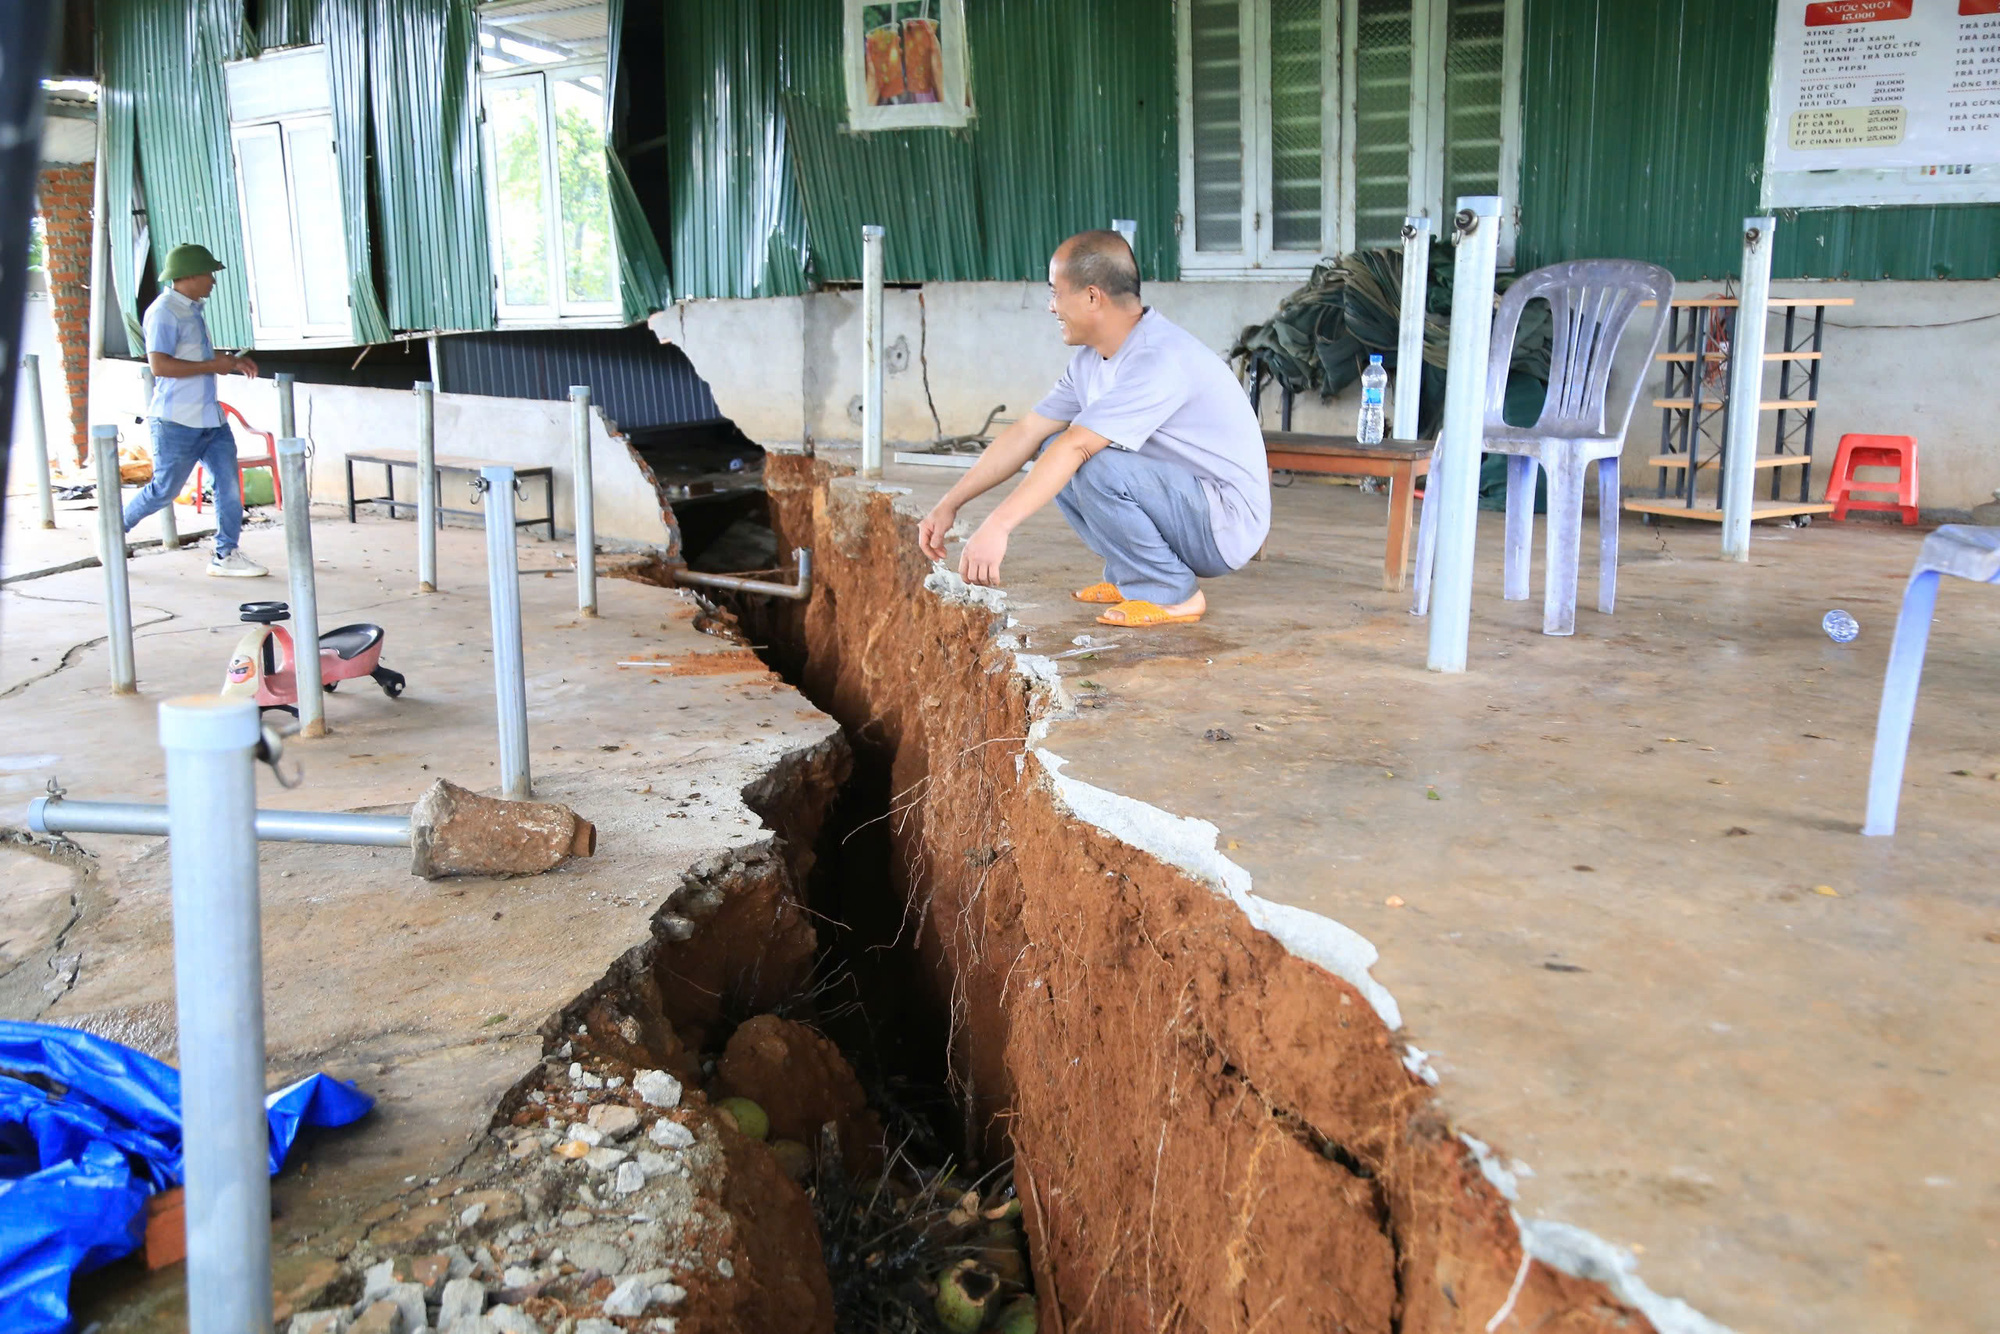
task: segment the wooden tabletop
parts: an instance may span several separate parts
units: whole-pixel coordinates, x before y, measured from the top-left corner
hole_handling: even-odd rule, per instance
[[[1262,434],[1268,450],[1279,450],[1292,453],[1391,459],[1428,459],[1434,450],[1433,442],[1385,440],[1377,444],[1363,445],[1355,437],[1266,430]]]

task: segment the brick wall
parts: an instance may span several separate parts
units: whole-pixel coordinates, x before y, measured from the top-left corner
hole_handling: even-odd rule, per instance
[[[62,366],[76,458],[83,459],[87,445],[89,369],[89,289],[94,176],[91,164],[46,167],[41,176],[39,202],[45,228],[46,261],[55,325],[62,352]]]

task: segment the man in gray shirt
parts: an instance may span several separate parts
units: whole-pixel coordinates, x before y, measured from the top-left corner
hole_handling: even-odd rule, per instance
[[[1002,483],[1039,454],[1029,475],[971,536],[960,555],[960,574],[973,584],[997,585],[1011,532],[1053,499],[1082,540],[1104,563],[1103,581],[1073,594],[1080,601],[1111,604],[1097,619],[1107,625],[1142,627],[1199,621],[1207,604],[1196,580],[1224,575],[1245,564],[1263,544],[1270,522],[1269,475],[1261,431],[1244,392],[1221,357],[1157,312],[1141,305],[1137,263],[1126,241],[1115,232],[1093,230],[1064,241],[1049,264],[1051,303],[1065,342],[1077,349],[1063,377],[1034,410],[1004,431],[919,525],[919,546],[931,560],[945,559],[944,540],[963,504]]]

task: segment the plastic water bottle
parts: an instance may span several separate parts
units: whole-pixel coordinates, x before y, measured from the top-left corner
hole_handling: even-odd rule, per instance
[[[1821,623],[1825,632],[1834,642],[1843,644],[1851,642],[1858,636],[1860,628],[1857,621],[1846,611],[1838,609],[1827,611]]]
[[[1388,377],[1380,354],[1371,354],[1368,366],[1361,376],[1362,400],[1357,429],[1358,442],[1365,445],[1379,444],[1383,440],[1385,415],[1384,406]]]

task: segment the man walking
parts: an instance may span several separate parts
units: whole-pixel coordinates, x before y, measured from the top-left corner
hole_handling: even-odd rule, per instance
[[[961,552],[960,573],[970,583],[997,586],[1010,535],[1029,516],[1053,499],[1078,535],[1104,562],[1103,581],[1072,594],[1080,602],[1112,604],[1096,619],[1103,624],[1134,628],[1198,622],[1207,605],[1197,579],[1221,577],[1243,566],[1262,546],[1271,518],[1269,475],[1261,432],[1246,395],[1222,359],[1191,335],[1141,303],[1138,267],[1129,245],[1115,232],[1091,230],[1066,240],[1049,263],[1050,303],[1066,344],[1078,348],[1061,380],[1033,411],[1001,433],[919,526],[919,548],[934,561],[945,558],[944,539],[962,505],[1003,482],[1040,453],[1029,475],[975,531]]]
[[[156,384],[148,412],[153,445],[154,476],[122,512],[125,532],[174,500],[198,463],[213,480],[217,529],[208,575],[220,577],[262,577],[269,572],[236,549],[243,518],[235,439],[225,424],[217,401],[216,376],[237,371],[255,379],[258,367],[248,356],[215,353],[202,310],[215,285],[214,273],[224,267],[203,245],[183,244],[168,253],[160,279],[168,285],[146,312],[143,325],[148,362]]]

